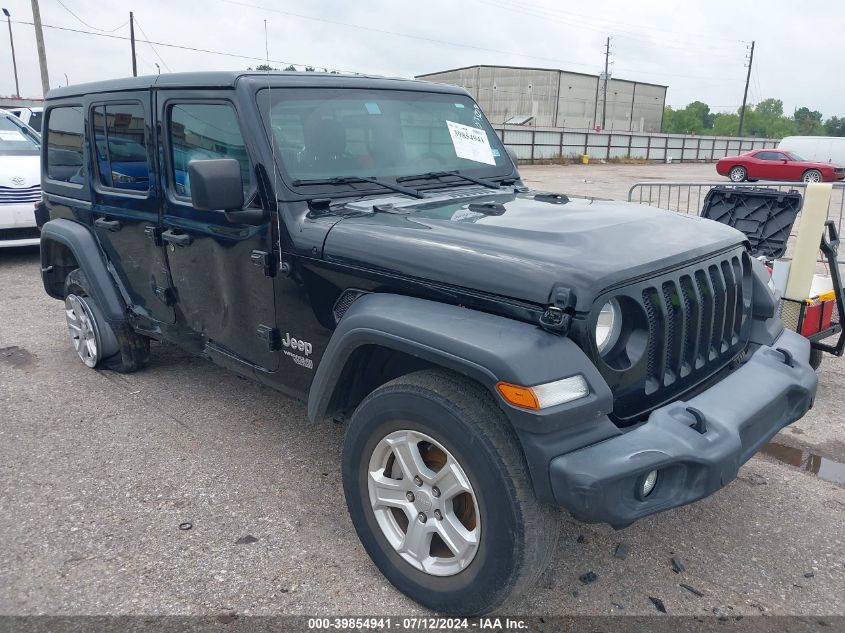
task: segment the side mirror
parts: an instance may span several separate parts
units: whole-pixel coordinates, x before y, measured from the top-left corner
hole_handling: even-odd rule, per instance
[[[199,159],[191,160],[188,164],[188,174],[193,208],[204,211],[240,211],[244,203],[240,164],[236,159]]]

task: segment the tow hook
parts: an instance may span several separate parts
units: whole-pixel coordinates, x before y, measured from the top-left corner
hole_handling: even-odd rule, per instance
[[[686,410],[694,419],[696,421],[688,426],[702,435],[707,432],[706,419],[705,415],[699,410],[693,407],[687,407]]]
[[[781,353],[784,357],[784,362],[787,366],[791,367],[795,366],[793,357],[792,353],[788,350],[784,348],[776,348],[776,351]]]

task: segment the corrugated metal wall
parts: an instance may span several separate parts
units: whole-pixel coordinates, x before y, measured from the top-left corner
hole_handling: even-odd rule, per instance
[[[573,128],[593,128],[602,123],[603,83],[598,76],[554,70],[482,66],[420,76],[420,79],[462,86],[467,89],[478,102],[491,122],[500,124],[512,117],[533,116],[532,125]],[[605,129],[644,132],[660,132],[666,87],[611,79],[607,88],[607,109]]]

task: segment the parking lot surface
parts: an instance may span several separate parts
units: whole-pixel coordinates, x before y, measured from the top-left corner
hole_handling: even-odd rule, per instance
[[[69,345],[61,303],[45,296],[40,281],[37,250],[0,250],[0,569],[0,614],[324,614],[365,615],[425,613],[386,582],[360,546],[346,511],[339,471],[343,426],[310,423],[301,404],[166,345],[154,345],[150,367],[131,376],[84,368]],[[827,357],[821,368],[817,405],[803,420],[782,432],[767,454],[753,458],[730,486],[699,503],[648,518],[622,531],[562,518],[560,541],[553,562],[536,587],[505,611],[523,615],[584,614],[656,614],[654,598],[661,600],[670,615],[845,614],[845,441],[840,401],[845,391],[845,362]],[[526,166],[522,171],[531,187],[623,199],[632,181],[644,179],[710,180],[713,165]],[[578,580],[589,571],[596,576],[591,583]]]

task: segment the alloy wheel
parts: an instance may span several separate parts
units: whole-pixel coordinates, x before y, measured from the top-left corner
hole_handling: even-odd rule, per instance
[[[481,534],[481,524],[477,498],[467,474],[452,454],[433,438],[414,430],[398,430],[386,436],[376,445],[369,462],[367,477],[369,497],[376,520],[384,536],[393,548],[404,560],[417,569],[434,576],[449,576],[459,573],[470,564],[477,553]]]
[[[821,182],[821,175],[818,171],[814,170],[809,170],[811,171],[806,172],[803,177],[803,181],[809,183],[816,183]]]
[[[96,324],[92,313],[84,298],[70,293],[65,299],[66,317],[69,334],[73,346],[79,357],[86,366],[94,368],[99,360],[99,339]]]
[[[745,179],[746,173],[744,169],[740,167],[734,167],[730,172],[729,176],[731,181],[736,182],[743,182]]]

